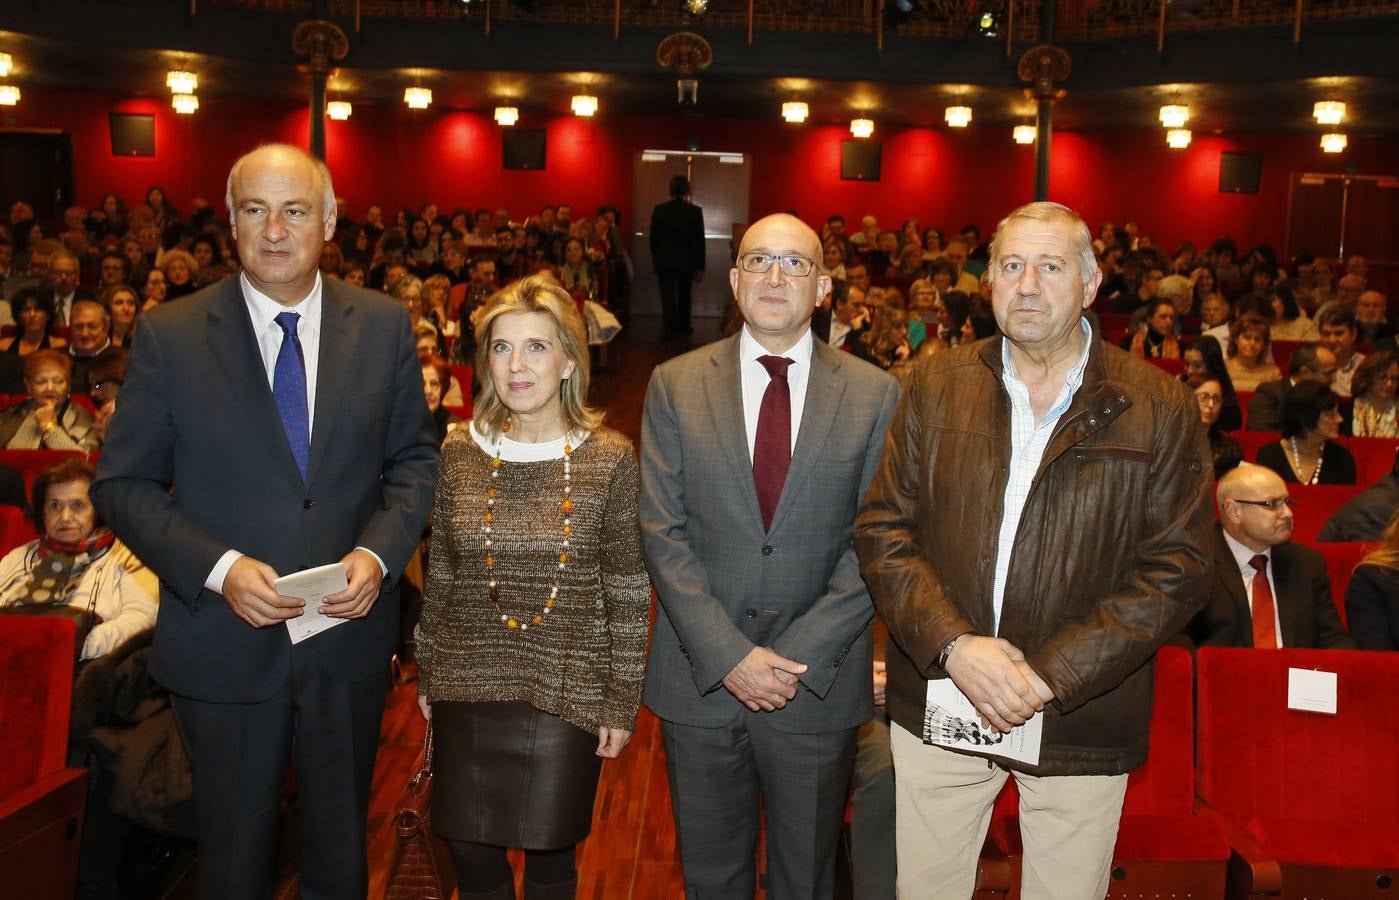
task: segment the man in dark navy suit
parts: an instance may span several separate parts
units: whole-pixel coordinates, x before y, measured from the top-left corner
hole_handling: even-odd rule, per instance
[[[703,274],[705,266],[704,220],[701,208],[689,200],[690,184],[686,177],[678,175],[671,179],[669,188],[670,200],[655,207],[651,218],[649,245],[658,279],[665,335],[666,339],[690,335],[692,331],[690,321],[692,284]]]
[[[279,801],[288,761],[295,763],[304,818],[299,892],[306,898],[364,898],[368,886],[364,839],[371,778],[398,624],[396,580],[414,550],[431,505],[438,458],[434,429],[422,398],[421,372],[406,311],[386,298],[318,275],[319,253],[337,221],[334,190],[324,164],[288,145],[268,145],[243,156],[230,171],[227,198],[244,273],[148,314],[128,360],[127,377],[91,493],[104,518],[162,580],[151,673],[172,693],[178,722],[192,758],[199,844],[199,897],[271,898]],[[311,610],[274,588],[278,576],[339,562],[349,588],[325,597],[318,611],[344,622],[293,645],[285,623]]]

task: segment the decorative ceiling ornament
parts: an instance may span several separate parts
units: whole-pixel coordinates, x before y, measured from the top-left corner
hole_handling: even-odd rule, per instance
[[[335,69],[334,63],[344,59],[349,49],[348,39],[343,30],[333,23],[322,20],[307,20],[298,24],[293,32],[292,43],[294,52],[307,59],[307,67],[312,73],[327,74]]]
[[[1021,81],[1032,85],[1024,91],[1027,97],[1040,101],[1055,102],[1066,95],[1066,91],[1058,88],[1057,84],[1067,80],[1071,72],[1071,58],[1067,51],[1053,45],[1039,45],[1026,50],[1017,64],[1017,74]]]
[[[702,36],[689,32],[678,32],[666,36],[657,44],[656,57],[657,63],[664,68],[673,69],[681,75],[688,75],[707,68],[713,63],[713,50],[711,44]]]

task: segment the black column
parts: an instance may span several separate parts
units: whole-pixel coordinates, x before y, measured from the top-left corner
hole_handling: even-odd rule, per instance
[[[1037,117],[1035,201],[1049,200],[1049,178],[1052,135],[1053,101],[1043,96],[1038,100]],[[1057,12],[1057,0],[1041,0],[1040,13],[1040,39],[1043,44],[1053,45]]]
[[[327,74],[323,72],[312,72],[311,77],[310,120],[310,154],[323,161],[326,155],[326,131],[325,127]]]

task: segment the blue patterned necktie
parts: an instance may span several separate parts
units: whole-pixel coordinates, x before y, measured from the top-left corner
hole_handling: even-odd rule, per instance
[[[292,453],[304,483],[307,475],[310,448],[306,374],[304,356],[297,332],[299,314],[292,312],[282,312],[274,319],[283,332],[283,339],[275,364],[273,384],[274,398]]]

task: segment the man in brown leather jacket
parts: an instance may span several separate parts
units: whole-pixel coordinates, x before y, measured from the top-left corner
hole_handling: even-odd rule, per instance
[[[1024,898],[1104,896],[1128,772],[1145,761],[1151,711],[1153,654],[1202,605],[1210,563],[1210,452],[1189,391],[1161,371],[1103,342],[1083,316],[1101,281],[1088,229],[1073,211],[1054,203],[1032,203],[1003,219],[991,247],[992,306],[1003,335],[932,357],[916,372],[892,422],[883,458],[856,523],[855,544],[874,604],[890,629],[887,698],[897,779],[898,884],[902,895],[922,897],[969,897],[994,798],[1012,769],[1020,786]],[[1037,763],[1006,763],[924,742],[928,681],[950,678],[991,730],[1003,733],[1042,716],[1042,741]]]

